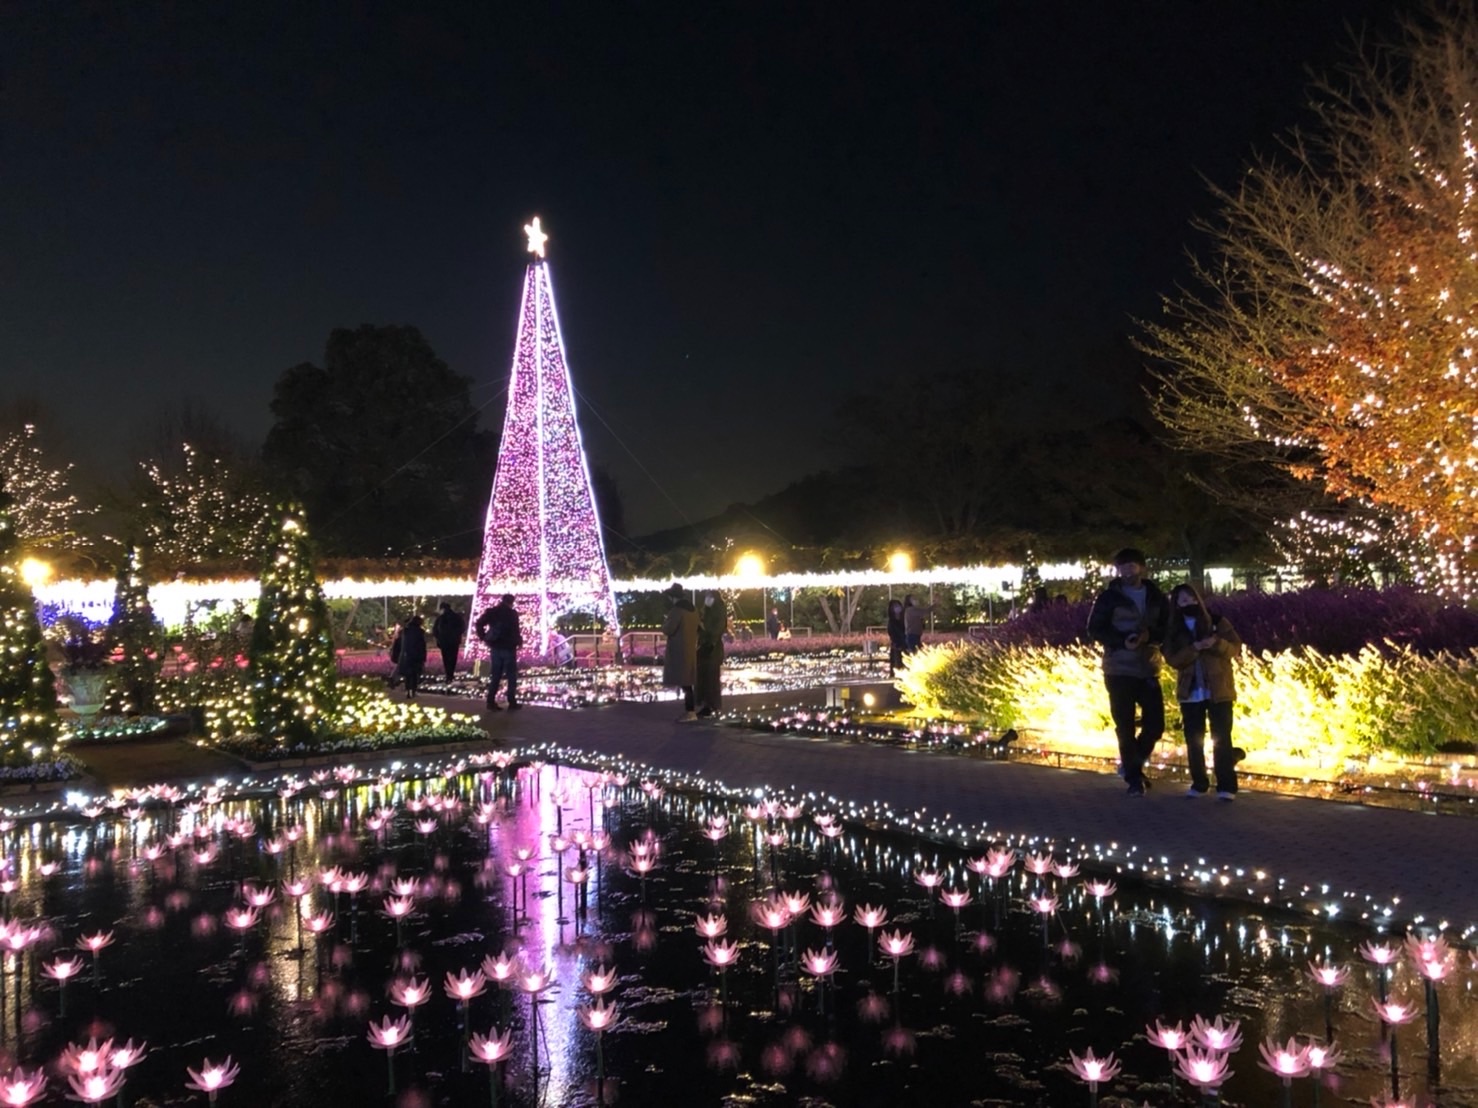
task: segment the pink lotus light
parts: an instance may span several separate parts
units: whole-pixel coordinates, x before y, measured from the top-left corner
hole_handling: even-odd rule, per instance
[[[839,962],[839,957],[835,950],[817,950],[808,948],[801,957],[800,962],[803,969],[812,976],[823,977],[830,976],[837,969]]]
[[[81,936],[77,944],[78,949],[87,951],[95,955],[103,949],[114,942],[113,931]]]
[[[1340,965],[1332,965],[1312,960],[1307,967],[1310,977],[1325,988],[1330,989],[1342,986],[1348,978],[1348,969]]]
[[[362,872],[345,875],[342,881],[342,890],[354,896],[363,891],[370,883],[369,875]]]
[[[1383,1023],[1392,1026],[1398,1026],[1411,1021],[1416,1016],[1416,1009],[1391,1000],[1382,1001],[1372,999],[1372,1004],[1376,1014]]]
[[[917,871],[914,875],[914,882],[932,893],[937,888],[943,883],[943,877],[937,871]]]
[[[418,882],[412,878],[398,877],[391,884],[391,894],[397,897],[414,897],[419,891]]]
[[[810,895],[802,892],[781,892],[780,898],[790,916],[794,917],[804,915],[810,906]]]
[[[324,911],[309,915],[304,921],[304,924],[313,935],[321,935],[332,929],[335,923],[335,917],[333,913]]]
[[[1054,862],[1052,872],[1060,879],[1068,879],[1078,874],[1080,868],[1077,862],[1066,861],[1060,863]]]
[[[1084,889],[1098,901],[1115,894],[1117,887],[1115,882],[1095,879],[1085,882]]]
[[[788,841],[787,833],[782,830],[774,830],[766,833],[764,838],[767,845],[773,848],[783,847]]]
[[[497,1028],[493,1027],[487,1037],[473,1032],[469,1042],[470,1052],[474,1061],[492,1066],[502,1062],[511,1054],[512,1033],[511,1029],[503,1031],[501,1035],[497,1035]]]
[[[59,871],[60,867],[59,863],[52,861],[45,861],[38,866],[38,870],[42,876],[48,877],[54,875]]]
[[[391,984],[389,992],[392,1003],[412,1010],[430,1000],[431,993],[429,982],[424,978],[398,979]]]
[[[517,982],[518,987],[532,996],[544,991],[553,983],[553,976],[549,969],[542,968],[526,968],[518,975]]]
[[[1044,916],[1053,914],[1058,909],[1058,899],[1054,896],[1029,897],[1030,903],[1033,909]]]
[[[1418,971],[1423,978],[1433,981],[1442,980],[1450,974],[1453,968],[1453,963],[1450,958],[1442,961],[1423,961],[1418,964]]]
[[[513,955],[501,954],[494,956],[485,956],[482,962],[482,968],[487,978],[501,985],[513,980],[519,965],[517,957]]]
[[[284,894],[295,899],[305,896],[312,888],[311,882],[306,879],[300,878],[292,880],[283,881],[282,885]]]
[[[779,808],[779,814],[781,818],[787,821],[793,821],[799,818],[804,812],[804,805],[797,803],[791,804],[781,804]]]
[[[886,908],[878,907],[868,904],[864,904],[857,907],[854,911],[854,919],[857,923],[870,931],[875,928],[883,926],[888,921],[889,915]]]
[[[757,822],[767,817],[764,806],[759,804],[750,804],[744,806],[743,813],[748,820]]]
[[[254,927],[259,922],[259,914],[257,908],[242,908],[234,907],[227,910],[225,914],[225,921],[228,926],[238,931],[244,932]]]
[[[1162,1022],[1158,1021],[1152,1026],[1146,1025],[1146,1035],[1149,1042],[1173,1054],[1184,1048],[1190,1040],[1180,1022],[1168,1027]]]
[[[615,1024],[617,1020],[617,1007],[614,1003],[606,1002],[597,1002],[591,1005],[577,1007],[577,1013],[583,1025],[589,1030],[597,1034],[601,1034]]]
[[[124,1045],[113,1049],[107,1057],[107,1063],[115,1069],[122,1070],[132,1067],[142,1060],[146,1056],[148,1046],[147,1042],[137,1044],[130,1038]]]
[[[702,949],[704,957],[708,964],[716,968],[725,969],[738,961],[739,949],[737,943],[720,940],[710,940]]]
[[[657,864],[655,858],[649,855],[642,855],[630,857],[630,866],[633,871],[643,878],[655,869]]]
[[[1050,853],[1039,853],[1033,852],[1027,854],[1024,860],[1024,868],[1033,875],[1042,876],[1052,872],[1054,861]]]
[[[999,879],[1007,875],[1015,865],[1017,855],[1015,850],[1010,848],[992,848],[986,854],[986,875],[994,880]]]
[[[1439,935],[1427,937],[1414,932],[1406,937],[1406,950],[1415,963],[1440,962],[1446,961],[1451,955],[1451,950],[1443,937]]]
[[[565,880],[576,885],[582,885],[588,882],[591,872],[589,867],[576,866],[568,868],[564,871]]]
[[[464,968],[455,977],[449,970],[445,977],[444,990],[450,998],[465,1003],[484,992],[487,985],[487,979],[481,970],[476,970],[469,976]]]
[[[725,917],[718,915],[696,915],[695,929],[700,937],[709,939],[718,938],[727,932],[727,921]]]
[[[1203,1051],[1192,1045],[1183,1054],[1176,1056],[1176,1070],[1183,1079],[1204,1091],[1217,1089],[1235,1073],[1229,1067],[1228,1056],[1215,1050]]]
[[[74,1093],[68,1098],[91,1104],[97,1104],[113,1098],[118,1094],[125,1082],[125,1071],[103,1067],[86,1074],[73,1073],[68,1076],[68,1082]]]
[[[437,820],[433,818],[425,818],[415,821],[416,830],[423,835],[428,835],[434,832],[439,828],[439,824]]]
[[[65,1072],[81,1075],[89,1074],[107,1066],[109,1057],[113,1049],[112,1039],[107,1039],[100,1045],[94,1036],[85,1047],[74,1043],[66,1046],[58,1060],[58,1067]]]
[[[1326,1045],[1315,1043],[1310,1044],[1308,1048],[1307,1059],[1310,1069],[1317,1072],[1335,1067],[1342,1059],[1342,1053],[1336,1044],[1332,1042]]]
[[[825,904],[817,904],[811,908],[811,920],[824,929],[831,930],[846,920],[846,914],[844,906],[839,899]]]
[[[247,886],[243,891],[244,898],[253,908],[262,909],[274,903],[276,899],[276,891],[272,888],[260,888],[253,886]]]
[[[905,934],[900,931],[883,931],[879,936],[878,942],[882,953],[896,960],[913,953],[915,946],[915,940],[912,934]]]
[[[772,931],[778,931],[788,925],[792,917],[790,912],[783,903],[773,900],[755,903],[752,907],[752,912],[755,920],[762,926]]]
[[[710,840],[716,843],[726,838],[728,834],[728,830],[727,826],[710,826],[704,829],[704,835]]]
[[[611,991],[616,985],[618,981],[618,974],[615,967],[596,966],[589,969],[583,974],[581,979],[582,985],[587,992],[594,996],[600,996]]]
[[[80,973],[84,965],[83,959],[79,958],[66,959],[58,958],[49,963],[43,963],[42,969],[45,975],[60,982],[64,985],[66,981]]]
[[[1101,1059],[1095,1057],[1090,1047],[1081,1058],[1072,1052],[1069,1053],[1071,1068],[1077,1077],[1089,1085],[1090,1089],[1096,1090],[1098,1083],[1112,1080],[1120,1072],[1121,1066],[1112,1052]]]
[[[1208,1050],[1229,1054],[1239,1049],[1242,1043],[1240,1032],[1240,1021],[1234,1020],[1226,1022],[1219,1016],[1209,1022],[1198,1016],[1193,1019],[1189,1029],[1192,1039]]]
[[[232,1084],[240,1072],[239,1065],[233,1065],[232,1057],[228,1055],[224,1062],[213,1066],[208,1057],[199,1071],[187,1068],[187,1073],[191,1079],[187,1084],[188,1088],[212,1094],[216,1093]]]
[[[1390,944],[1381,944],[1371,941],[1363,944],[1358,948],[1358,952],[1365,960],[1380,966],[1389,966],[1397,960],[1398,954],[1397,948]]]
[[[1279,1044],[1275,1039],[1269,1038],[1258,1045],[1263,1059],[1262,1067],[1283,1079],[1285,1083],[1308,1074],[1311,1068],[1308,1059],[1308,1046],[1300,1046],[1292,1037],[1285,1044]]]
[[[941,894],[942,902],[957,912],[972,902],[971,894],[963,890],[944,890]]]
[[[405,918],[414,910],[415,900],[408,896],[391,896],[385,898],[383,902],[383,910],[385,915],[397,920]]]
[[[0,1103],[10,1108],[24,1108],[44,1095],[48,1080],[40,1069],[28,1074],[23,1068],[17,1067],[0,1081]]]
[[[410,1021],[408,1016],[402,1016],[396,1019],[386,1015],[381,1025],[370,1020],[367,1035],[370,1044],[376,1048],[386,1050],[393,1053],[396,1048],[404,1044],[410,1037]]]

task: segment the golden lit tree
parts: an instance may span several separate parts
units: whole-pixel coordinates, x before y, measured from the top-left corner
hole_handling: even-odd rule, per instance
[[[11,525],[19,542],[27,548],[74,548],[87,545],[87,538],[81,534],[82,521],[97,510],[83,505],[70,488],[71,463],[60,469],[50,467],[41,447],[36,427],[28,423],[0,439],[0,490],[9,496]]]
[[[1397,536],[1425,553],[1418,575],[1450,591],[1470,594],[1478,577],[1478,243],[1474,239],[1478,205],[1478,21],[1470,11],[1456,9],[1407,26],[1397,49],[1360,53],[1351,68],[1315,87],[1315,131],[1291,136],[1281,157],[1257,161],[1235,190],[1219,191],[1220,217],[1202,228],[1213,237],[1214,257],[1196,264],[1197,288],[1166,303],[1169,323],[1145,325],[1142,347],[1160,360],[1156,413],[1189,447],[1218,454],[1230,464],[1288,473],[1335,501],[1344,521],[1334,531],[1348,535],[1390,520]]]

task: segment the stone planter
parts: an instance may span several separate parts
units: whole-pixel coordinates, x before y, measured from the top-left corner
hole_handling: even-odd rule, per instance
[[[104,704],[111,676],[104,670],[86,670],[71,674],[65,674],[62,678],[71,710],[78,716],[82,728],[89,728]]]

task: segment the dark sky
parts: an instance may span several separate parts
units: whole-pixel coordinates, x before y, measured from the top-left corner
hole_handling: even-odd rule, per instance
[[[57,1],[4,6],[0,38],[0,379],[5,396],[37,395],[61,424],[52,437],[93,469],[119,466],[160,407],[190,396],[259,441],[275,377],[293,363],[320,360],[329,329],[366,323],[415,323],[450,366],[474,379],[478,403],[495,396],[509,370],[526,219],[537,211],[551,234],[550,260],[588,447],[618,475],[633,532],[703,516],[836,460],[830,431],[835,403],[862,385],[945,368],[984,372],[1072,417],[1114,411],[1122,337],[1182,275],[1190,217],[1211,207],[1199,175],[1230,182],[1252,151],[1303,117],[1307,66],[1328,70],[1348,44],[1348,24],[1389,32],[1394,3],[1294,0],[886,4],[374,3],[79,4]],[[594,416],[598,413],[658,480],[660,491]]]

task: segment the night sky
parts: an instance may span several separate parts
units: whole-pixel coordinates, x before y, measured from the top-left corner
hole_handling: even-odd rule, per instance
[[[616,474],[634,533],[707,515],[841,459],[833,428],[836,402],[869,384],[947,368],[991,374],[1030,420],[1080,421],[1124,409],[1123,338],[1184,275],[1191,217],[1212,209],[1201,175],[1223,183],[1304,114],[1308,67],[1326,71],[1341,58],[1351,25],[1389,34],[1397,3],[1291,0],[776,5],[672,4],[77,4],[60,1],[6,5],[0,23],[0,400],[34,395],[52,415],[47,438],[96,475],[119,471],[160,407],[191,396],[256,442],[267,429],[272,382],[289,365],[320,360],[329,330],[364,323],[417,325],[452,368],[473,378],[486,425],[497,425],[511,354],[527,217],[541,215],[588,448]]]

